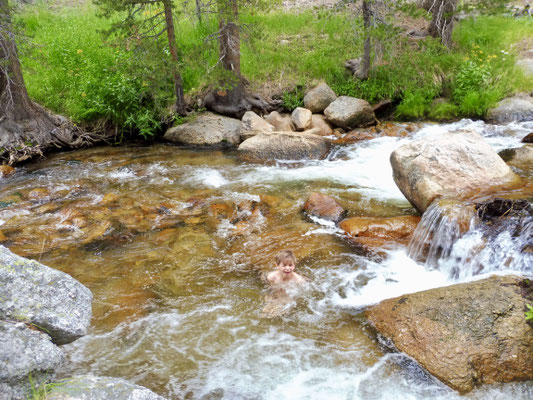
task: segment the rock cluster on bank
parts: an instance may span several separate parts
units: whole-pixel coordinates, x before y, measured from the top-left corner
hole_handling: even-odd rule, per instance
[[[279,160],[322,159],[328,154],[331,140],[325,137],[333,133],[333,127],[348,129],[368,126],[375,123],[376,119],[372,107],[365,100],[344,96],[338,98],[324,82],[307,93],[304,98],[304,107],[298,107],[289,115],[274,111],[262,118],[252,111],[246,112],[241,121],[211,113],[207,113],[197,116],[195,120],[167,130],[164,136],[166,140],[179,144],[199,146],[238,146],[239,153],[246,162],[264,162]]]

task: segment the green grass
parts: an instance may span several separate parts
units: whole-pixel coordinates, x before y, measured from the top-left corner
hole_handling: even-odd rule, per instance
[[[301,105],[303,90],[325,80],[340,95],[349,95],[375,102],[388,98],[399,101],[396,117],[406,119],[434,118],[443,120],[464,117],[482,117],[495,102],[515,92],[533,90],[533,81],[514,69],[517,49],[512,46],[524,38],[533,36],[533,20],[498,17],[479,17],[461,22],[454,31],[455,48],[449,52],[433,39],[412,41],[400,35],[391,34],[391,27],[375,32],[381,39],[381,54],[366,81],[355,81],[343,67],[345,59],[358,57],[362,52],[361,21],[345,13],[309,12],[297,14],[271,13],[244,13],[241,18],[244,28],[241,38],[241,70],[250,83],[250,90],[271,94],[280,94],[288,109]],[[94,7],[88,6],[78,9],[66,7],[47,8],[39,5],[27,7],[18,17],[33,45],[20,43],[25,78],[30,96],[53,111],[66,115],[79,124],[103,119],[122,129],[124,133],[139,133],[145,137],[154,134],[168,116],[173,100],[170,60],[164,37],[159,42],[137,47],[135,41],[126,42],[102,36],[99,32],[110,27],[110,21],[99,18]],[[217,30],[217,22],[213,16],[200,24],[193,18],[182,18],[176,22],[176,29],[185,93],[191,100],[199,96],[217,80],[217,42],[205,38]],[[433,102],[438,97],[445,97],[446,101]]]

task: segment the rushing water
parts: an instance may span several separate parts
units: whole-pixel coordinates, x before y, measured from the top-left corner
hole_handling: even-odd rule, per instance
[[[518,146],[522,138],[533,129],[532,123],[500,127],[466,120],[450,125],[427,125],[407,138],[383,137],[335,149],[327,160],[262,166],[241,164],[234,152],[188,150],[170,146],[101,148],[58,154],[18,169],[14,175],[0,181],[0,230],[7,239],[4,243],[15,252],[67,272],[89,287],[94,295],[92,324],[88,335],[64,347],[68,359],[63,375],[88,373],[126,378],[171,399],[455,399],[461,397],[416,366],[406,355],[384,352],[359,311],[365,306],[393,296],[462,281],[490,272],[532,272],[531,253],[519,255],[519,246],[504,232],[487,245],[480,246],[479,232],[469,215],[457,218],[437,207],[427,211],[409,248],[400,246],[370,254],[350,245],[336,227],[318,219],[306,220],[300,209],[311,192],[318,191],[337,197],[351,216],[395,216],[415,213],[393,182],[388,159],[392,150],[414,138],[459,129],[472,129],[482,133],[497,150]],[[297,270],[311,280],[309,286],[279,300],[282,307],[268,310],[270,294],[261,274],[272,269],[274,255],[283,248],[292,248],[298,257]],[[475,399],[533,399],[532,383],[484,386],[465,397]],[[427,250],[429,238],[439,238],[438,250]],[[531,226],[522,229],[522,241],[531,239]],[[424,251],[431,253],[426,262],[419,257]],[[532,179],[525,171],[518,171],[527,181]]]

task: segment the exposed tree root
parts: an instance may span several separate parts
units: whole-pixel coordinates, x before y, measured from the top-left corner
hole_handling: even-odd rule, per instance
[[[35,103],[31,103],[30,119],[14,120],[5,115],[0,118],[0,163],[6,163],[12,165],[37,157],[41,157],[47,152],[56,149],[74,149],[91,146],[100,142],[108,142],[115,136],[99,129],[91,132],[87,132],[72,123],[64,117],[53,114],[44,108]]]

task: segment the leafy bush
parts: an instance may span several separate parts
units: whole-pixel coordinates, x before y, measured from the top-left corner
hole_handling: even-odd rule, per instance
[[[291,111],[298,107],[303,107],[304,105],[303,99],[304,95],[303,87],[297,86],[294,90],[290,91],[285,91],[282,95],[282,106],[287,110]]]
[[[139,71],[136,54],[121,47],[106,43],[98,31],[107,27],[107,22],[89,12],[81,15],[67,12],[59,16],[55,15],[44,9],[38,9],[22,16],[21,20],[28,32],[33,38],[33,48],[26,43],[22,44],[22,61],[26,70],[25,79],[29,94],[38,102],[55,111],[66,115],[77,123],[104,120],[108,121],[118,128],[121,133],[138,133],[145,137],[153,135],[160,127],[160,120],[165,107],[155,101],[156,95],[153,88]],[[172,95],[172,84],[164,91]]]
[[[453,104],[448,101],[441,101],[439,102],[435,102],[433,103],[429,112],[429,117],[434,120],[441,121],[447,121],[455,119],[460,113],[457,105]]]

